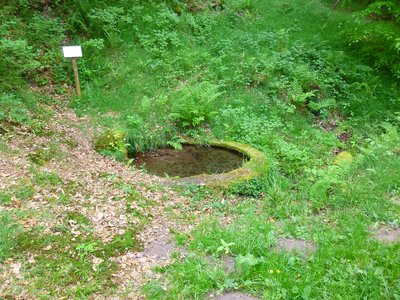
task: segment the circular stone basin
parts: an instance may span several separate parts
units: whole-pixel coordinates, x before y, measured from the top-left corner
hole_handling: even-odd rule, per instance
[[[137,154],[133,162],[137,168],[143,168],[151,174],[156,175],[163,176],[167,175],[173,177],[177,176],[183,178],[203,174],[216,174],[225,173],[241,167],[244,163],[248,161],[248,157],[244,154],[231,149],[215,146],[187,145],[183,145],[182,151],[168,148]]]

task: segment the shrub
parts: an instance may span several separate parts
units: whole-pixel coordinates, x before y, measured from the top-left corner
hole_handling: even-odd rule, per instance
[[[377,68],[390,70],[391,73],[400,79],[400,60],[397,47],[398,43],[398,37],[399,31],[391,23],[379,22],[370,23],[360,22],[356,28],[352,28],[344,33],[350,47],[357,51],[358,54],[365,60],[373,64]]]
[[[98,136],[95,143],[95,150],[104,154],[108,154],[116,157],[121,160],[127,158],[127,146],[125,142],[125,133],[120,130],[113,130],[109,129]]]
[[[46,122],[41,113],[42,111],[36,107],[38,103],[34,103],[37,99],[23,96],[19,96],[15,94],[8,93],[6,94],[0,94],[0,124],[2,123],[8,126],[19,126],[23,127],[27,130],[33,132],[39,133],[45,128]]]
[[[268,181],[267,176],[259,176],[261,177],[254,178],[250,180],[245,181],[236,183],[231,186],[230,185],[229,192],[232,193],[244,196],[253,197],[258,197],[262,196],[267,189],[268,185]]]
[[[14,89],[23,82],[23,78],[26,76],[40,65],[35,59],[35,54],[31,46],[29,46],[26,40],[20,39],[14,40],[6,38],[0,38],[0,74],[7,74],[7,76],[0,76],[0,90],[10,90]]]

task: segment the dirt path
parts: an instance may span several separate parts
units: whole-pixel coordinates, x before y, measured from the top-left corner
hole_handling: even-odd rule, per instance
[[[115,236],[124,232],[128,228],[140,226],[145,218],[146,222],[138,237],[142,241],[144,248],[141,252],[131,251],[111,259],[119,266],[113,277],[118,286],[115,296],[110,296],[110,299],[119,299],[122,294],[130,299],[140,299],[140,286],[150,278],[158,277],[150,270],[156,266],[164,266],[170,262],[170,256],[175,249],[171,240],[170,228],[182,232],[188,229],[166,213],[166,208],[178,215],[177,208],[185,204],[185,199],[172,188],[169,181],[137,171],[112,159],[99,155],[92,148],[93,134],[86,118],[78,118],[72,110],[64,110],[55,114],[46,129],[46,137],[28,133],[11,133],[0,137],[1,141],[6,144],[8,149],[0,153],[0,193],[14,189],[23,181],[32,183],[33,195],[23,200],[14,199],[7,205],[0,204],[0,211],[13,211],[17,209],[33,212],[17,221],[27,230],[32,227],[43,226],[47,231],[62,223],[66,214],[75,212],[85,216],[90,222],[88,226],[93,233],[105,243],[110,241]],[[32,298],[24,278],[23,268],[16,268],[14,260],[9,260],[0,266],[0,295],[9,295],[18,285],[20,298]],[[42,173],[55,175],[60,181],[53,184],[37,184],[37,176]],[[42,166],[32,163],[32,154],[48,153],[50,157]],[[77,237],[84,234],[82,227],[70,221],[70,232]],[[138,212],[137,216],[127,213],[127,205]],[[67,200],[59,201],[62,197]],[[99,294],[97,298],[104,298]]]

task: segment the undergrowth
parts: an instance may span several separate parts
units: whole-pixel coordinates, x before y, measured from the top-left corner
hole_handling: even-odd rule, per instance
[[[273,165],[265,176],[233,187],[230,192],[239,195],[240,203],[229,205],[230,193],[222,195],[222,200],[200,188],[181,191],[190,201],[185,217],[189,218],[197,210],[206,209],[214,213],[188,236],[177,236],[190,252],[185,259],[175,261],[161,272],[164,277],[145,286],[145,291],[150,299],[200,299],[212,292],[240,290],[269,299],[355,298],[386,299],[399,297],[398,244],[388,245],[372,240],[369,235],[370,227],[399,226],[399,137],[400,123],[398,5],[393,1],[344,1],[334,10],[323,1],[276,0],[270,1],[114,1],[111,5],[101,1],[9,1],[0,8],[0,70],[2,74],[0,85],[0,135],[6,134],[16,129],[41,134],[45,129],[53,100],[27,91],[27,84],[42,88],[51,86],[54,94],[65,94],[65,86],[72,84],[71,70],[68,61],[62,59],[59,46],[64,43],[81,43],[85,57],[79,60],[83,97],[73,99],[70,105],[77,113],[89,115],[100,127],[95,148],[104,154],[113,155],[122,160],[135,153],[169,145],[178,148],[184,138],[217,138],[247,143],[267,153]],[[79,241],[68,247],[67,239],[53,242],[67,244],[55,252],[41,253],[39,267],[31,269],[39,285],[52,285],[44,279],[53,273],[60,286],[83,282],[82,288],[68,289],[67,296],[88,297],[111,283],[105,269],[114,267],[107,259],[94,274],[86,260],[100,251],[113,255],[138,246],[129,231],[111,243],[109,249],[96,240]],[[0,261],[12,257],[14,247],[30,246],[11,237],[23,238],[9,215],[2,214],[0,232]],[[314,241],[318,251],[309,257],[270,251],[280,236]],[[32,183],[23,182],[0,194],[0,205],[10,206],[31,196]],[[235,258],[236,270],[232,275],[210,265],[206,255],[221,257],[223,252]],[[33,170],[33,184],[43,187],[66,184],[55,174]],[[51,149],[29,154],[35,165],[44,165],[55,156]],[[46,247],[53,238],[38,235],[37,242]],[[339,162],[338,153],[351,154],[352,159]],[[236,216],[223,226],[220,220],[230,214]],[[68,261],[67,267],[58,269],[59,259]],[[127,210],[135,215],[135,210],[128,206]],[[166,292],[163,278],[169,282]],[[134,192],[128,195],[136,201]],[[83,222],[79,216],[70,216]]]

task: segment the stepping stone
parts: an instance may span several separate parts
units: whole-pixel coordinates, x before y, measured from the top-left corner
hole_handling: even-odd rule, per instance
[[[297,252],[301,252],[305,254],[309,254],[315,251],[316,247],[314,243],[302,240],[297,239],[285,238],[279,238],[276,245],[275,245],[274,249],[278,251]]]
[[[215,297],[211,297],[211,296],[207,299],[224,300],[258,300],[260,299],[253,296],[242,293],[233,292],[229,292]]]
[[[174,245],[164,240],[156,240],[146,246],[143,252],[144,255],[152,257],[156,257],[162,259],[166,259],[170,257],[174,249]]]
[[[235,262],[234,258],[233,258],[229,256],[224,256],[222,259],[222,264],[224,272],[229,273],[233,272],[235,268]]]
[[[393,197],[392,200],[392,202],[396,205],[400,205],[400,197]]]
[[[210,265],[215,266],[221,266],[225,273],[230,273],[234,271],[235,267],[235,261],[233,257],[226,255],[221,258],[221,261],[217,261],[217,260],[210,256],[207,256],[207,259]]]
[[[393,243],[400,242],[400,228],[395,228],[391,229],[387,228],[381,228],[373,234],[375,239],[387,243]]]

